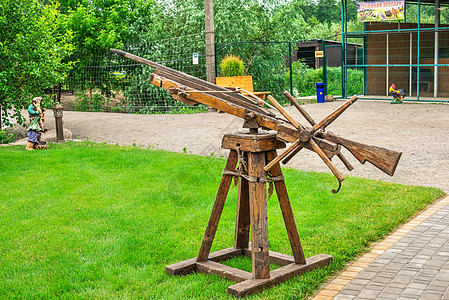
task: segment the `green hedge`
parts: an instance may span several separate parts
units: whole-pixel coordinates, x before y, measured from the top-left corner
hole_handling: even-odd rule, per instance
[[[293,85],[295,96],[307,96],[316,95],[316,82],[323,82],[323,68],[317,69],[308,68],[303,62],[293,62],[292,66],[293,68]],[[350,95],[363,93],[363,69],[348,69],[347,74],[347,85],[348,89],[347,94]],[[341,67],[327,67],[327,94],[332,95],[341,95]],[[286,89],[289,89],[290,77],[290,71],[286,75]]]

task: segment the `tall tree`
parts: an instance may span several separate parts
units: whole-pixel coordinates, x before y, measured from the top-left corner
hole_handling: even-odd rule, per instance
[[[62,81],[71,65],[66,59],[71,53],[73,49],[71,42],[71,32],[61,32],[60,27],[63,18],[55,5],[43,5],[36,0],[2,0],[0,4],[0,107],[3,111],[2,120],[5,124],[10,125],[10,120],[15,118],[19,124],[24,121],[20,113],[30,99],[34,96],[42,95],[44,90]]]

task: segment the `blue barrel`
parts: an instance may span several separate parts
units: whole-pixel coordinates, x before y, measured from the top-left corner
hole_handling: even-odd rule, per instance
[[[324,83],[316,83],[317,101],[317,103],[324,103],[325,101],[325,94]]]

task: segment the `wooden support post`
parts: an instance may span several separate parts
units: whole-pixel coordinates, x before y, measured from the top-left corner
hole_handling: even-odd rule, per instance
[[[268,226],[267,213],[266,183],[259,179],[267,177],[264,170],[265,162],[265,152],[253,153],[248,153],[248,175],[254,179],[254,181],[249,182],[250,215],[251,219],[252,263],[252,270],[253,274],[256,279],[264,279],[270,277],[269,256]]]
[[[234,247],[237,249],[244,249],[249,247],[250,218],[249,205],[249,191],[248,182],[245,178],[241,177],[239,180],[239,188],[237,208],[236,224],[235,237]]]
[[[306,260],[304,255],[296,225],[293,213],[289,199],[285,183],[284,181],[278,181],[273,184],[275,184],[276,192],[283,216],[288,236],[291,246],[294,258],[296,264],[305,264]],[[281,176],[282,172],[279,163],[276,163],[271,169],[271,173],[273,177]],[[268,151],[267,154],[267,160],[270,161],[274,160],[277,155],[275,151]]]
[[[223,175],[217,194],[212,211],[199,253],[197,259],[198,262],[207,261],[215,234],[216,232],[225,202],[230,186],[232,179],[232,175]],[[238,161],[238,156],[236,150],[231,150],[228,159],[225,170],[230,171],[234,171]]]

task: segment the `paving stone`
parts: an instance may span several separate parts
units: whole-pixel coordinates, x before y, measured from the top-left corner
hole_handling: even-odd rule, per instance
[[[362,279],[358,277],[355,278],[355,279],[351,281],[351,284],[361,285],[365,285],[369,283],[370,281],[370,279]]]
[[[393,262],[391,263],[390,263],[384,267],[384,270],[398,270],[398,271],[402,269],[405,266],[402,264]]]
[[[436,292],[440,292],[442,293],[446,291],[447,287],[445,286],[429,285],[426,287],[427,292],[428,291]]]
[[[340,294],[336,296],[332,299],[337,300],[351,300],[355,298],[355,296],[353,295],[348,295]]]
[[[369,280],[373,278],[378,274],[377,272],[367,271],[367,269],[366,269],[360,273],[357,277],[359,279],[367,279]]]
[[[396,299],[398,298],[398,294],[394,294],[383,291],[384,292],[379,293],[378,297],[376,298],[377,300],[384,299]]]
[[[360,291],[358,290],[345,289],[347,288],[343,289],[341,293],[339,294],[346,295],[351,295],[355,296],[359,294]]]
[[[412,276],[401,275],[397,275],[391,282],[395,282],[404,284],[408,284],[413,278]]]
[[[399,274],[398,273],[397,271],[382,270],[384,271],[379,272],[376,277],[379,276],[377,277],[382,277],[392,279]]]
[[[386,277],[377,276],[373,278],[371,282],[375,283],[379,283],[386,284],[388,283],[393,279]]]
[[[375,290],[380,291],[384,289],[386,285],[384,284],[372,282],[366,285],[366,289],[373,290]]]
[[[403,288],[393,287],[390,285],[388,285],[388,286],[384,288],[383,292],[391,294],[398,295],[402,293],[404,289]]]
[[[418,276],[414,278],[411,283],[422,284],[429,285],[433,279],[433,277],[431,276]]]
[[[448,282],[446,281],[436,280],[432,280],[432,283],[431,281],[430,286],[439,286],[446,287],[448,286]]]
[[[359,299],[376,299],[376,298],[380,292],[381,291],[376,290],[372,290],[366,289],[362,291],[361,291],[358,296]]]
[[[366,286],[363,284],[356,284],[350,283],[345,287],[345,291],[346,289],[351,290],[360,291]]]
[[[404,270],[399,271],[397,275],[404,276],[415,276],[420,272],[416,271],[412,271],[403,269]]]
[[[420,296],[423,292],[425,290],[412,288],[409,287],[408,289],[407,287],[401,295],[403,296],[405,295],[409,295]]]
[[[411,282],[409,285],[410,288],[412,289],[421,290],[421,291],[425,290],[428,285],[429,284],[417,283]]]
[[[440,293],[428,291],[424,291],[420,298],[420,299],[427,300],[437,300],[442,299],[442,297],[443,293]]]
[[[420,276],[434,276],[439,273],[439,271],[432,268],[428,268],[424,266],[418,273],[417,275]]]

